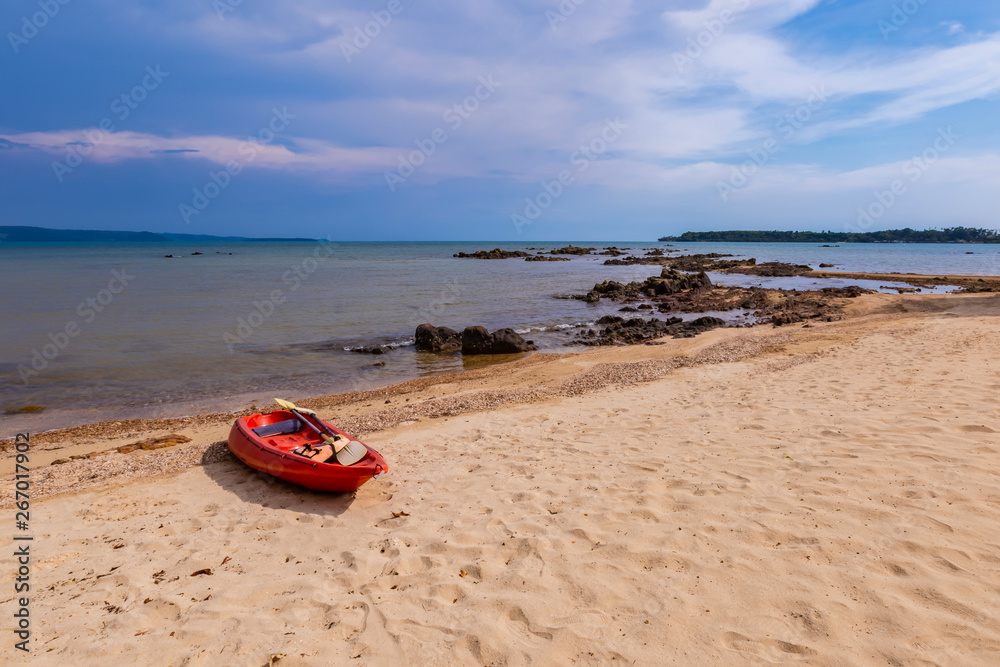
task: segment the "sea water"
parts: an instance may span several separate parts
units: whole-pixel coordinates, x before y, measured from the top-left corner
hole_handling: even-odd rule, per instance
[[[0,410],[34,404],[47,406],[44,422],[50,428],[96,419],[165,416],[241,406],[279,394],[288,398],[365,389],[431,373],[453,372],[491,360],[415,352],[412,342],[414,328],[423,321],[459,329],[472,325],[515,328],[546,351],[563,351],[581,326],[617,310],[621,304],[555,299],[556,294],[583,294],[601,280],[640,281],[660,270],[654,266],[604,266],[605,256],[574,257],[566,262],[456,259],[452,254],[496,247],[508,250],[550,250],[567,243],[334,243],[306,242],[87,245],[0,244],[0,306],[3,322],[0,343]],[[656,247],[677,249],[685,254],[712,252],[816,266],[823,262],[843,271],[1000,275],[1000,245],[843,244],[828,249],[812,244],[764,244],[601,242],[578,242],[574,245],[627,247],[637,255]],[[794,285],[789,281],[716,274],[712,278],[730,284]],[[383,355],[357,354],[351,348],[375,344],[389,346]],[[822,286],[852,284],[879,288],[884,282],[824,281]],[[0,416],[0,435],[5,435],[14,418]],[[797,278],[794,287],[809,287]]]

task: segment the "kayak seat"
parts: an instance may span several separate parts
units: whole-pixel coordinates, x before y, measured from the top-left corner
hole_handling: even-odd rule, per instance
[[[299,432],[304,426],[300,420],[296,419],[291,419],[284,421],[253,428],[253,432],[260,437],[265,437],[277,435],[285,435]]]
[[[323,463],[327,462],[334,457],[335,453],[332,446],[328,445],[324,445],[320,447],[315,447],[307,445],[302,447],[291,450],[291,452],[312,460],[318,463]]]

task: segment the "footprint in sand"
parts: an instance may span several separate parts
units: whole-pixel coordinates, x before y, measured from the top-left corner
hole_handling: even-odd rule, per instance
[[[515,607],[503,615],[500,620],[499,626],[518,643],[533,648],[539,648],[552,640],[552,634],[545,629],[533,627],[534,626],[520,607]]]
[[[606,613],[599,610],[589,609],[585,609],[571,615],[554,619],[551,624],[552,628],[564,628],[578,625],[582,625],[594,627],[604,627],[610,624],[610,620]]]
[[[995,433],[996,431],[984,425],[964,425],[959,428],[964,432],[969,433]]]
[[[775,664],[782,664],[795,659],[803,659],[813,656],[816,652],[805,646],[779,640],[771,639],[757,640],[735,632],[727,632],[721,636],[721,642],[730,650],[741,654],[747,657],[754,657]]]

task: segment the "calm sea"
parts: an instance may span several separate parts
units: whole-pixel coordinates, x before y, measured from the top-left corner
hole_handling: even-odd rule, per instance
[[[545,350],[565,350],[575,324],[587,323],[618,309],[613,305],[554,299],[556,293],[583,293],[601,280],[638,281],[659,271],[653,266],[603,266],[604,257],[576,257],[567,262],[482,261],[452,258],[452,253],[499,247],[510,250],[551,249],[566,243],[288,243],[167,245],[0,245],[0,306],[3,316],[0,362],[0,410],[31,404],[48,406],[46,412],[30,417],[0,417],[0,436],[27,423],[37,430],[108,418],[171,416],[247,405],[253,399],[264,405],[274,394],[289,398],[370,388],[430,373],[451,372],[490,360],[416,353],[412,345],[413,328],[424,321],[459,329],[471,325],[518,328]],[[805,264],[833,263],[838,270],[943,274],[1000,274],[1000,246],[851,244],[829,249],[810,244],[673,244],[686,252],[715,252]],[[726,283],[806,285],[812,282],[767,281],[750,276],[713,276]],[[398,346],[383,355],[356,354],[345,349],[374,342]],[[626,242],[576,243],[600,248],[615,244],[639,252],[666,244]]]

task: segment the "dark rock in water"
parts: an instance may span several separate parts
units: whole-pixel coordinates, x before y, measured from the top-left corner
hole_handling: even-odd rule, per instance
[[[678,317],[662,320],[656,319],[646,320],[639,318],[626,319],[616,316],[604,316],[596,323],[608,325],[595,335],[589,333],[574,343],[591,346],[626,345],[642,343],[667,336],[678,338],[692,337],[700,333],[726,325],[722,319],[711,317],[702,317],[687,323]]]
[[[489,251],[482,250],[471,253],[460,252],[453,255],[453,257],[460,258],[491,259],[503,259],[523,257],[529,257],[528,253],[521,251],[507,251],[496,248]]]
[[[676,270],[691,272],[712,271],[725,269],[737,266],[752,265],[756,263],[755,258],[719,261],[719,257],[731,257],[731,254],[710,253],[669,257],[660,249],[654,249],[642,257],[634,256],[629,256],[622,259],[610,259],[605,261],[604,265],[665,265]]]
[[[619,308],[619,312],[638,312],[638,309],[630,306],[626,306],[620,309]]]
[[[352,348],[351,349],[352,352],[363,354],[384,354],[386,350],[383,346],[377,345],[366,345],[368,346],[363,346]]]
[[[512,329],[508,328],[499,329],[491,333],[482,326],[474,326],[465,328],[461,335],[462,351],[463,355],[500,354],[510,354],[524,352],[537,349],[533,341],[526,341]]]
[[[820,268],[832,268],[836,265],[833,264],[821,263],[819,265]]]
[[[197,252],[197,251],[192,253],[192,256],[202,255],[204,253],[200,252]]]
[[[373,367],[382,367],[386,366],[386,362],[384,361],[380,361],[368,365],[368,366]]]
[[[652,295],[661,295],[674,294],[687,290],[709,288],[713,285],[704,271],[696,274],[684,274],[672,269],[663,268],[659,278],[649,277],[645,282],[643,291]]]
[[[681,271],[693,272],[706,271],[717,271],[735,267],[748,265],[752,266],[756,264],[756,258],[728,260],[721,260],[720,257],[731,257],[731,254],[708,253],[704,254],[686,255],[670,258],[667,264],[670,268]]]
[[[556,255],[590,255],[596,248],[588,248],[578,247],[570,245],[565,247],[552,250],[549,254]]]
[[[570,259],[566,257],[550,257],[539,255],[529,256],[525,258],[525,261],[531,262],[536,261],[546,261],[550,262],[555,261],[570,261]]]
[[[168,254],[163,257],[165,258],[174,258],[174,255],[170,254]]]
[[[415,342],[417,351],[444,352],[460,350],[462,346],[462,335],[458,332],[447,327],[437,327],[425,322],[417,327],[415,333]]]
[[[751,266],[734,267],[729,269],[732,273],[737,273],[755,275],[766,277],[789,277],[798,276],[812,271],[812,267],[805,265],[797,265],[779,262],[769,262]]]
[[[643,283],[632,282],[625,284],[615,281],[606,281],[596,284],[589,294],[576,297],[588,302],[597,302],[601,296],[618,299],[634,298],[640,295],[659,296],[694,290],[700,290],[711,287],[711,281],[703,271],[697,274],[684,274],[664,267],[660,276],[647,278]]]

